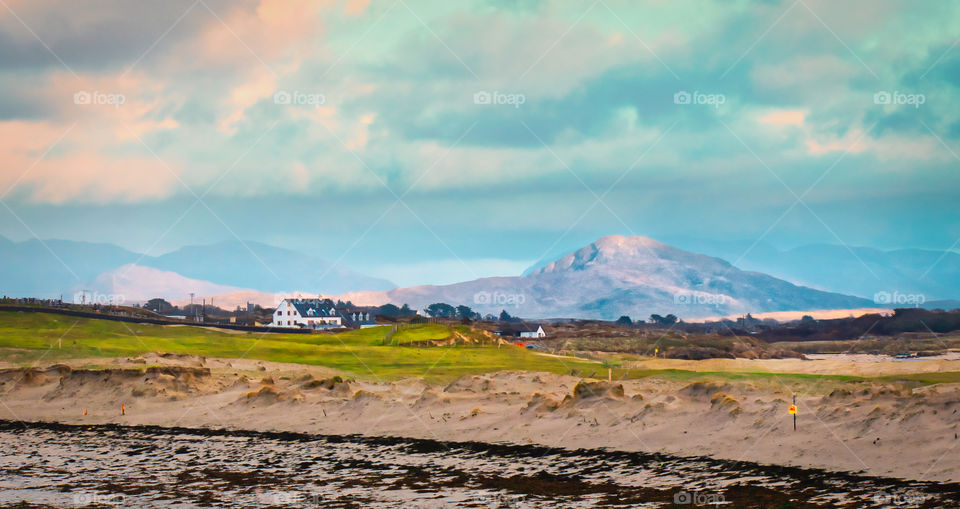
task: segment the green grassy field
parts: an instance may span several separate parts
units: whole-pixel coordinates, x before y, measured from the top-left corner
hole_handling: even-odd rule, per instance
[[[322,366],[344,371],[361,378],[391,380],[407,377],[422,377],[430,382],[444,383],[463,375],[510,370],[542,371],[564,374],[574,372],[582,376],[605,378],[608,369],[600,363],[584,359],[560,358],[538,354],[512,345],[417,347],[395,345],[449,338],[455,332],[476,339],[480,334],[470,327],[429,324],[405,326],[392,335],[392,345],[384,345],[390,327],[386,326],[328,334],[269,334],[225,331],[202,327],[149,325],[81,318],[55,314],[0,311],[0,360],[20,365],[47,365],[62,361],[103,358],[105,367],[112,358],[134,356],[150,352],[200,355],[209,357],[242,358]],[[838,383],[899,382],[915,385],[960,382],[960,372],[923,373],[877,377],[720,371],[710,372],[669,369],[625,369],[614,361],[612,375],[616,379],[635,379],[653,377],[683,381],[749,382],[754,384],[799,387],[816,383],[826,388]]]
[[[120,357],[152,352],[201,355],[209,357],[240,358],[324,366],[349,372],[358,377],[389,380],[405,377],[422,377],[433,382],[446,382],[463,375],[508,370],[523,370],[567,373],[575,369],[588,374],[599,369],[597,363],[573,359],[562,359],[541,355],[513,346],[459,346],[422,348],[382,345],[389,326],[354,330],[332,334],[272,334],[228,332],[201,327],[149,325],[81,318],[55,314],[0,311],[0,359],[23,365],[39,364],[44,365],[71,359]],[[393,336],[400,343],[447,338],[453,333],[450,327],[437,324],[422,324],[402,329]]]

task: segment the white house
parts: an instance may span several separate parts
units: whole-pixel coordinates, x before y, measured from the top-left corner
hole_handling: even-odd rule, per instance
[[[524,323],[506,323],[495,333],[501,336],[525,338],[543,338],[547,335],[541,325]]]
[[[359,310],[338,310],[331,299],[312,299],[291,298],[282,300],[273,313],[273,320],[270,325],[272,327],[326,329],[352,327],[367,327],[375,325],[370,313]]]

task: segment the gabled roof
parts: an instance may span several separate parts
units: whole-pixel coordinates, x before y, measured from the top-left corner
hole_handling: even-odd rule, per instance
[[[297,311],[301,317],[310,317],[337,316],[334,303],[328,299],[286,299]]]
[[[504,333],[533,332],[537,332],[541,325],[532,323],[517,322],[515,323],[507,323],[499,327],[498,330]]]
[[[338,311],[343,318],[345,322],[352,324],[373,324],[377,322],[373,319],[374,314],[368,310],[358,309],[339,308]],[[358,316],[356,320],[354,320],[354,316]]]

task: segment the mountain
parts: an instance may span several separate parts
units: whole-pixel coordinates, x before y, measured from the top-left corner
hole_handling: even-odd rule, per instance
[[[242,289],[184,277],[174,272],[163,271],[153,268],[129,264],[99,275],[81,289],[75,289],[72,300],[76,301],[76,291],[87,290],[86,298],[99,303],[126,303],[143,302],[155,297],[166,297],[187,295],[191,292],[196,293],[198,303],[202,296],[242,291]]]
[[[264,292],[280,293],[296,290],[317,294],[328,294],[359,290],[383,290],[396,287],[391,282],[342,268],[318,257],[254,242],[244,243],[237,241],[199,246],[189,246],[157,257],[138,254],[114,245],[63,240],[30,240],[16,243],[0,236],[0,295],[56,298],[62,295],[69,301],[75,290],[102,288],[104,294],[114,293],[112,279],[124,273],[118,284],[127,285],[128,302],[132,302],[134,280],[128,277],[143,277],[144,289],[159,288],[155,279],[158,273],[148,273],[140,269],[151,268],[166,273],[168,277],[179,276],[178,283],[165,288],[168,293],[152,295],[171,299],[184,297],[183,290],[193,285],[193,291],[202,296],[209,289],[219,293],[251,288]],[[134,263],[139,269],[132,272],[126,266]]]
[[[356,293],[339,296],[359,304],[406,303],[419,308],[435,302],[468,305],[483,313],[505,310],[511,314],[533,318],[556,317],[573,317],[611,319],[624,315],[640,318],[653,314],[672,314],[689,319],[752,312],[860,308],[872,306],[872,302],[865,299],[802,287],[762,273],[742,271],[721,259],[682,250],[645,237],[606,236],[585,247],[529,272],[527,276],[487,278],[444,286],[422,286],[379,292]]]
[[[683,248],[716,256],[733,261],[742,268],[762,272],[800,284],[829,291],[850,294],[872,299],[879,293],[898,293],[904,295],[922,295],[926,301],[960,299],[960,255],[955,252],[915,249],[882,250],[866,247],[849,247],[826,244],[806,245],[787,250],[780,250],[766,243],[727,241],[713,241],[693,239],[678,239],[675,243]]]
[[[200,279],[220,284],[277,293],[302,290],[328,294],[362,290],[386,290],[397,286],[389,281],[364,275],[333,264],[323,259],[287,249],[279,248],[256,242],[228,241],[210,245],[190,246],[156,257],[144,260],[141,265],[174,272],[190,278]]]
[[[66,300],[71,289],[95,278],[100,274],[137,261],[140,255],[114,245],[60,240],[49,240],[41,241],[34,239],[16,243],[0,236],[0,258],[4,261],[0,266],[0,293],[9,296],[28,296],[42,298],[57,298],[63,293]]]

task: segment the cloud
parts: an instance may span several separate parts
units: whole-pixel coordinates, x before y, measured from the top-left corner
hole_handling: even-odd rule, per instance
[[[345,14],[350,16],[354,16],[362,14],[367,8],[369,4],[369,0],[348,0],[344,10]]]
[[[802,126],[804,122],[805,114],[803,111],[773,111],[759,118],[760,123],[779,126],[789,125],[796,126]]]
[[[853,152],[894,167],[912,159],[921,173],[944,153],[918,120],[934,127],[958,125],[956,86],[941,74],[955,61],[949,55],[933,66],[949,47],[952,7],[910,7],[894,3],[807,3],[845,42],[840,43],[800,4],[757,44],[752,44],[792,3],[770,2],[755,6],[685,2],[642,4],[612,1],[589,10],[560,1],[432,4],[409,0],[410,11],[361,1],[209,0],[185,13],[193,2],[165,2],[151,7],[148,17],[126,1],[80,6],[41,0],[9,4],[76,73],[67,70],[7,13],[0,11],[0,86],[0,120],[49,128],[42,140],[76,122],[78,127],[50,157],[71,168],[88,166],[56,193],[60,173],[51,169],[19,184],[32,201],[153,201],[189,193],[154,167],[153,151],[189,186],[204,189],[230,168],[229,175],[210,192],[221,197],[310,195],[321,190],[362,198],[385,183],[401,191],[414,184],[421,195],[461,192],[478,196],[501,185],[584,192],[581,182],[603,190],[656,143],[631,172],[654,186],[701,182],[720,196],[734,187],[732,176],[754,157],[726,130],[730,126],[762,160],[803,173],[805,167],[822,167],[821,156],[843,151],[876,120],[879,128],[853,147]],[[916,112],[886,111],[871,102],[875,91],[924,88],[936,106]],[[120,175],[100,192],[84,192],[85,185],[129,164],[138,176],[154,171],[155,186],[139,190]],[[120,108],[80,108],[71,101],[76,90],[122,94],[127,101]],[[724,94],[726,101],[720,108],[676,105],[672,95],[681,90]],[[477,91],[524,95],[523,105],[484,105],[473,102]],[[272,95],[280,90],[323,95],[323,104],[277,104]],[[17,145],[5,144],[0,157],[18,162]],[[907,35],[902,30],[907,21],[919,25]],[[927,84],[917,78],[933,64]],[[295,185],[276,186],[278,174]],[[916,46],[897,49],[902,37]],[[930,8],[930,20],[914,11]]]
[[[150,156],[119,155],[104,153],[102,146],[96,143],[97,136],[92,136],[78,127],[63,129],[58,125],[13,121],[0,123],[0,153],[4,154],[5,171],[0,173],[4,192],[26,195],[30,201],[57,204],[70,202],[87,203],[148,201],[167,197],[178,185],[179,169]]]

